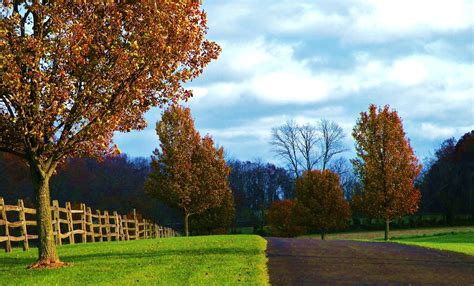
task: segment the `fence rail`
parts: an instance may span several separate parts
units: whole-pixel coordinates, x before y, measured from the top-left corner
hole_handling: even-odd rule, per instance
[[[173,237],[177,235],[177,232],[171,228],[160,226],[145,219],[139,219],[135,209],[131,215],[121,215],[116,212],[101,211],[97,210],[94,212],[84,204],[80,204],[79,209],[73,209],[70,202],[67,202],[64,207],[60,207],[58,201],[54,200],[51,207],[52,215],[52,222],[54,233],[55,242],[58,246],[63,244],[63,240],[67,239],[69,244],[104,241],[111,241],[144,239],[164,237]],[[4,199],[0,196],[0,243],[4,243],[5,252],[11,252],[12,246],[12,242],[22,242],[24,251],[29,249],[29,241],[38,239],[38,235],[31,234],[31,227],[37,227],[36,216],[36,209],[26,208],[22,200],[18,200],[18,205],[5,205]],[[14,217],[19,219],[16,221],[8,221]],[[8,213],[17,212],[16,216]],[[19,231],[12,231],[14,229],[19,229]],[[80,235],[80,240],[76,240]]]

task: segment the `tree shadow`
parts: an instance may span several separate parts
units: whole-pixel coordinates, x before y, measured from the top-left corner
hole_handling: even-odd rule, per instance
[[[261,251],[241,248],[222,248],[190,249],[175,250],[165,249],[158,249],[145,252],[132,251],[124,252],[111,252],[103,253],[105,252],[71,255],[62,255],[61,257],[66,261],[72,261],[76,262],[85,261],[89,261],[92,259],[101,259],[99,260],[121,258],[125,259],[161,257],[172,256],[188,257],[210,255],[235,255],[250,256],[259,255]]]

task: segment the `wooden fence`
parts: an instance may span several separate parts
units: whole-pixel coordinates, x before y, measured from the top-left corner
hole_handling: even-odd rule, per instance
[[[139,219],[134,209],[132,215],[120,215],[116,212],[111,213],[104,211],[97,210],[94,212],[84,204],[80,204],[80,209],[73,209],[68,201],[64,207],[60,207],[58,201],[54,200],[51,207],[52,215],[52,221],[55,241],[57,245],[63,245],[63,240],[67,239],[70,244],[90,242],[107,241],[130,240],[166,237],[173,237],[177,235],[177,232],[170,228],[157,225],[146,219]],[[4,243],[5,251],[10,253],[12,246],[12,242],[22,242],[24,251],[29,249],[29,241],[38,239],[38,235],[32,233],[31,227],[37,227],[36,216],[36,209],[26,208],[22,200],[18,200],[18,205],[5,205],[4,199],[0,196],[0,243]],[[13,222],[8,220],[14,218],[19,220]],[[17,215],[9,214],[13,212]]]

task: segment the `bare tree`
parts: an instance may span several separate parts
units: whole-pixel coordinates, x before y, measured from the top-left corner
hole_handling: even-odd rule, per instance
[[[309,171],[313,169],[318,163],[321,158],[317,149],[318,148],[317,144],[321,141],[321,137],[319,136],[317,128],[314,125],[306,124],[302,126],[298,126],[298,142],[297,146],[299,151],[302,155],[301,166],[305,171]]]
[[[293,120],[287,121],[284,125],[272,129],[272,136],[271,145],[273,145],[275,153],[286,161],[297,179],[302,171],[309,171],[315,169],[320,163],[323,171],[327,168],[332,158],[336,155],[346,151],[343,144],[344,135],[343,130],[337,123],[323,119],[316,125],[304,124],[306,125],[298,125]]]
[[[298,140],[299,135],[298,126],[293,120],[289,120],[284,125],[272,129],[272,139],[270,143],[274,148],[275,153],[279,156],[283,158],[289,165],[296,178],[298,178],[300,170],[299,169],[300,161],[298,152],[299,139]]]
[[[351,164],[348,159],[343,157],[339,157],[331,162],[327,168],[332,171],[337,174],[338,174],[341,186],[343,190],[346,200],[351,201],[354,193],[356,189],[360,188],[360,183],[357,179]]]
[[[321,154],[322,166],[322,170],[325,170],[331,160],[334,156],[343,152],[347,151],[343,144],[343,140],[345,136],[342,128],[336,123],[325,119],[321,119],[319,123],[317,128],[320,133],[322,137],[321,144]]]

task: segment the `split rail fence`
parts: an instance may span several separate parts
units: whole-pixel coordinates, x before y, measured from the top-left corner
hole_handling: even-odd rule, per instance
[[[179,235],[176,231],[167,227],[160,226],[145,219],[139,219],[135,209],[131,215],[120,215],[116,212],[101,211],[97,210],[94,212],[84,204],[80,204],[80,209],[73,209],[68,201],[64,207],[60,207],[58,201],[54,200],[51,207],[52,215],[52,220],[55,242],[58,245],[62,245],[65,239],[71,244],[77,243],[144,239],[166,237],[173,237]],[[23,246],[23,250],[29,250],[29,241],[38,239],[36,228],[37,224],[36,217],[36,209],[25,207],[23,201],[18,199],[18,205],[5,205],[4,199],[0,196],[0,243],[4,243],[5,252],[11,252],[12,246],[12,242],[22,242]],[[9,217],[12,219],[17,219],[17,221],[9,221]],[[34,231],[30,228],[34,227]],[[77,236],[81,236],[79,240]]]

